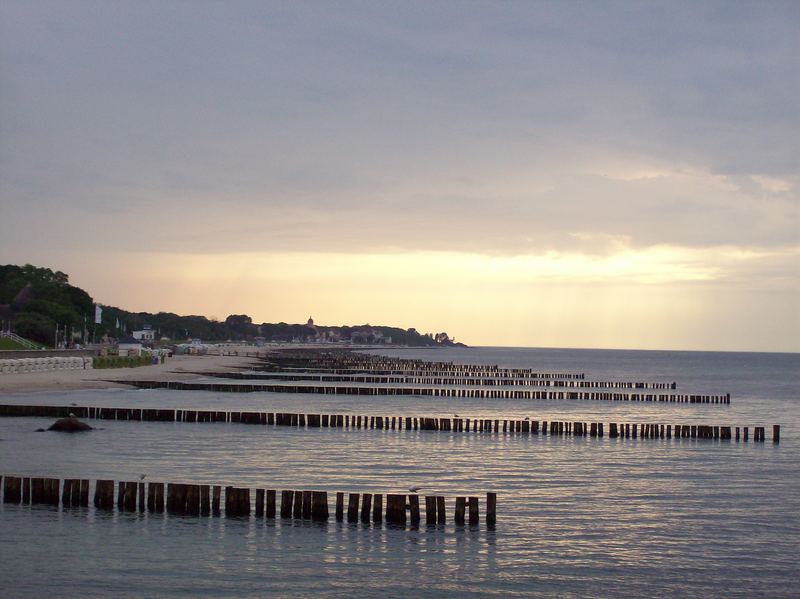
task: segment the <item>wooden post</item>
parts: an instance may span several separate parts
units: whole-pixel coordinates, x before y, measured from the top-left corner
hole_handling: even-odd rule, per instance
[[[156,511],[156,496],[157,486],[161,484],[163,488],[163,483],[158,483],[149,482],[147,485],[147,511],[154,512]]]
[[[380,524],[382,521],[383,513],[382,508],[383,500],[383,496],[380,494],[373,494],[373,523]]]
[[[231,486],[225,486],[225,514],[227,518],[232,517],[236,515],[236,501],[237,497],[236,490]],[[169,495],[169,490],[172,485],[168,485],[168,497]],[[168,511],[169,509],[169,499],[168,502]]]
[[[80,482],[79,492],[77,505],[81,507],[88,507],[89,493],[89,480],[82,479],[78,482]]]
[[[184,484],[167,483],[167,513],[181,514],[185,513],[186,507],[186,497],[187,491]],[[226,504],[227,502],[227,488],[226,490]]]
[[[200,489],[199,485],[189,484],[185,485],[186,493],[186,508],[185,510],[188,515],[196,516],[200,516],[200,505],[201,501],[200,494]]]
[[[58,506],[60,501],[60,489],[61,483],[60,479],[55,478],[46,479],[46,483],[48,490],[47,503],[54,506]]]
[[[779,443],[780,439],[780,425],[773,425],[773,433],[772,437],[773,443]]]
[[[114,505],[114,480],[96,480],[94,502],[95,508],[104,509],[113,509]]]
[[[63,484],[62,497],[61,502],[64,507],[70,507],[72,504],[72,493],[73,479],[65,479]]]
[[[239,502],[238,500],[239,511],[242,516],[249,517],[251,512],[250,489],[248,488],[239,489]]]
[[[226,517],[230,516],[234,517],[243,515],[244,507],[243,489],[234,487],[226,487]],[[228,509],[230,509],[230,514],[228,513]],[[231,498],[228,500],[228,495]],[[248,503],[248,509],[249,507],[249,501]]]
[[[176,511],[180,514],[189,514],[189,505],[190,485],[186,484],[176,484],[177,499],[177,507]]]
[[[124,511],[136,511],[137,501],[137,483],[133,482],[125,482],[124,497]]]
[[[430,526],[436,524],[436,496],[425,496],[426,520],[426,524]]]
[[[281,493],[281,509],[280,514],[281,518],[292,518],[292,510],[293,498],[294,492],[290,490],[283,490]]]
[[[479,524],[479,510],[478,497],[472,497],[468,499],[469,525],[475,525]]]
[[[168,513],[174,512],[175,498],[175,484],[167,484],[166,505],[166,509]]]
[[[436,496],[437,504],[436,503],[437,510],[437,524],[446,524],[446,509],[445,498],[442,496]]]
[[[219,516],[221,512],[220,504],[221,496],[221,485],[214,485],[212,488],[212,515]]]
[[[496,523],[496,493],[492,492],[488,492],[486,500],[486,522],[488,526],[494,526]]]
[[[44,486],[43,479],[39,478],[29,478],[30,491],[29,494],[31,504],[37,504],[42,502],[43,490]],[[25,488],[23,487],[23,503],[25,503],[24,499],[25,497]],[[26,479],[23,479],[23,485],[24,485]],[[757,440],[757,429],[756,432],[756,436],[755,440]]]
[[[409,501],[410,511],[410,522],[412,526],[417,526],[420,521],[420,515],[419,496],[416,494],[410,494],[408,497]]]
[[[323,491],[312,491],[312,500],[311,519],[314,521],[327,521],[329,518],[328,502],[327,497],[327,492]]]
[[[302,518],[303,508],[303,496],[302,491],[294,490],[294,503],[292,515],[296,519]]]
[[[256,518],[263,518],[264,512],[264,506],[265,494],[264,489],[256,489],[255,502],[255,514]]]
[[[388,524],[406,524],[406,495],[388,494],[387,496],[386,519]]]
[[[124,493],[125,495],[126,483],[121,481],[118,482],[117,503],[117,507],[118,511],[124,511],[125,508]]]
[[[372,493],[364,493],[360,496],[362,497],[361,509],[361,513],[360,517],[362,522],[369,523],[370,521],[372,502]]]
[[[4,503],[19,504],[22,497],[21,488],[22,480],[18,477],[12,477],[6,476],[3,481],[4,485]]]
[[[465,523],[466,497],[460,496],[456,497],[455,510],[454,520],[455,524],[459,525],[463,525]]]
[[[308,490],[302,492],[302,519],[310,519],[312,511],[312,491]]]
[[[198,489],[200,497],[200,516],[209,516],[211,512],[210,495],[210,485],[199,485]]]
[[[49,496],[50,490],[49,479],[43,478],[33,478],[32,481],[32,490],[31,495],[32,499],[32,503],[38,503],[47,504],[51,502]],[[34,502],[34,497],[33,486],[34,482],[38,482],[38,500]]]
[[[343,522],[344,512],[344,492],[336,492],[336,504],[335,515],[336,521]]]
[[[347,520],[350,524],[358,521],[358,520],[359,493],[350,493],[348,496],[348,505]]]

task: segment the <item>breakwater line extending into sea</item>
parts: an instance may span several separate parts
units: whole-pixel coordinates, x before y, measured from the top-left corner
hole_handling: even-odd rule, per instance
[[[234,423],[269,426],[283,426],[301,429],[335,428],[353,430],[405,430],[542,435],[603,437],[607,433],[610,438],[672,439],[677,438],[735,440],[749,441],[749,427],[727,425],[599,422],[517,419],[446,417],[387,416],[340,414],[318,414],[242,411],[196,410],[165,408],[136,408],[69,406],[13,405],[0,405],[0,417],[48,417],[65,418],[73,415],[79,418],[141,422]],[[766,441],[765,426],[753,426],[753,442]],[[780,439],[780,425],[772,425],[772,440],[777,443]]]
[[[143,389],[194,390],[229,393],[294,393],[340,395],[385,396],[413,396],[443,398],[515,399],[538,400],[564,400],[615,401],[676,403],[730,404],[730,395],[710,395],[567,391],[538,391],[515,389],[498,389],[494,388],[468,389],[445,387],[401,387],[265,384],[206,383],[197,382],[143,380],[116,380],[108,382],[124,384]]]
[[[48,505],[56,507],[89,507],[89,498],[93,488],[93,504],[96,509],[149,513],[164,513],[182,516],[220,516],[224,512],[226,517],[251,517],[273,519],[298,519],[325,522],[331,518],[327,491],[257,489],[231,486],[156,482],[73,479],[9,476],[0,476],[3,503],[15,505]],[[417,527],[421,522],[420,496],[415,492],[401,494],[389,493],[384,495],[379,493],[335,492],[334,517],[336,521],[358,522],[380,524],[385,520],[388,525]],[[480,521],[479,496],[456,496],[451,502],[454,524],[476,526]],[[423,504],[426,525],[447,524],[447,502],[443,495],[427,495]],[[497,493],[488,492],[484,504],[486,525],[492,527],[497,522]],[[347,495],[347,507],[345,513],[345,495]]]

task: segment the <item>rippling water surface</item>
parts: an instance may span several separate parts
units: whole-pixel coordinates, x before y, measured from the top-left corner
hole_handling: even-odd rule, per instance
[[[428,492],[449,496],[498,492],[498,522],[495,529],[446,526],[415,530],[331,522],[324,524],[106,513],[89,510],[0,505],[0,589],[2,596],[256,596],[264,594],[350,596],[574,595],[578,596],[741,595],[797,596],[800,546],[800,356],[785,354],[484,349],[394,350],[395,355],[557,371],[585,371],[587,378],[678,381],[680,393],[732,393],[731,406],[613,402],[488,400],[146,391],[126,390],[5,395],[3,403],[150,406],[362,414],[552,419],[783,426],[780,445],[710,441],[509,436],[504,434],[322,429],[308,431],[234,424],[137,423],[97,421],[101,429],[85,435],[36,434],[43,419],[0,419],[0,473],[129,480],[147,472],[148,480],[386,493],[421,484]]]

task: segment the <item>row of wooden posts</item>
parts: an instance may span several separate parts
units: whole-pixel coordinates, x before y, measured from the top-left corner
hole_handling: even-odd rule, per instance
[[[72,414],[79,418],[111,420],[202,423],[217,422],[310,428],[376,429],[500,433],[540,434],[603,437],[606,429],[603,422],[553,421],[461,418],[376,416],[340,414],[311,414],[168,409],[158,408],[136,408],[18,405],[0,405],[0,417],[67,417]],[[736,426],[639,423],[608,423],[609,438],[684,438],[749,440],[749,428]],[[754,427],[753,441],[765,441],[764,427]],[[773,442],[780,440],[780,425],[773,425]]]
[[[390,375],[425,376],[432,376],[470,378],[474,377],[485,378],[531,379],[552,380],[579,380],[585,378],[585,374],[551,373],[525,371],[521,372],[510,369],[488,370],[465,370],[447,369],[441,370],[430,368],[379,368],[365,367],[343,368],[324,368],[312,366],[283,366],[272,364],[267,361],[260,369],[269,372],[289,373],[302,372],[337,375],[358,374],[368,374],[385,376]]]
[[[302,349],[298,350],[286,350],[270,353],[262,359],[267,365],[275,368],[286,369],[353,372],[370,372],[398,373],[412,371],[424,373],[439,372],[454,373],[466,376],[476,374],[517,376],[535,378],[579,379],[586,377],[584,373],[535,372],[530,368],[501,368],[496,365],[456,364],[452,362],[444,362],[406,359],[355,353],[348,350],[339,350]]]
[[[260,384],[228,383],[205,383],[176,381],[116,380],[111,382],[125,384],[144,389],[190,390],[197,391],[248,393],[256,392],[375,396],[409,396],[451,398],[509,399],[528,400],[580,400],[603,401],[656,402],[702,404],[730,404],[730,394],[722,395],[665,394],[645,393],[515,390],[480,388],[482,389],[390,387],[356,387],[325,385]]]
[[[280,491],[280,507],[277,503],[278,491],[267,489],[255,489],[224,486],[224,505],[222,501],[222,486],[155,482],[141,482],[98,480],[94,484],[94,508],[112,511],[116,504],[117,511],[161,513],[194,516],[220,516],[223,504],[226,517],[249,517],[253,512],[256,518],[302,519],[316,521],[328,521],[330,517],[327,491],[287,490]],[[416,494],[386,494],[386,507],[384,512],[382,494],[336,492],[334,515],[336,521],[381,523],[384,519],[389,524],[405,525],[409,521],[413,526],[420,523],[420,496]],[[2,476],[3,502],[11,504],[39,504],[69,507],[89,507],[90,481],[85,479],[68,479],[46,478]],[[479,523],[479,498],[475,496],[460,496],[455,498],[453,523],[475,525]],[[446,524],[446,501],[444,496],[425,496],[424,508],[426,525]],[[489,526],[496,524],[496,493],[486,493],[485,520]],[[347,499],[345,512],[345,494]]]
[[[524,379],[516,378],[485,378],[471,377],[465,378],[440,376],[400,375],[380,375],[359,373],[345,374],[323,374],[303,372],[202,372],[202,376],[243,380],[264,380],[338,382],[347,382],[369,384],[405,384],[467,386],[490,386],[577,388],[627,389],[677,389],[677,383],[673,382],[592,381],[588,380],[557,380],[537,378]]]

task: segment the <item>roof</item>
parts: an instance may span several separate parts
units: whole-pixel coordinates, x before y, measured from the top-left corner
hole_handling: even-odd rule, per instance
[[[128,337],[123,338],[118,341],[118,344],[132,344],[141,345],[141,341],[131,336],[126,336]]]

